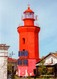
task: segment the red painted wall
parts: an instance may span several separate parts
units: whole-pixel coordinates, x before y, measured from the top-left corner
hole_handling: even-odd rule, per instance
[[[34,72],[33,71],[35,68],[36,60],[34,59],[28,59],[28,66],[18,66],[18,75],[22,76],[26,76],[26,69],[28,74],[30,76],[34,76]]]
[[[39,59],[39,47],[38,40],[39,42],[38,36],[39,34],[38,33],[40,29],[40,28],[35,26],[33,27],[20,27],[18,28],[19,36],[19,42],[20,50],[23,50],[24,49],[28,51],[29,53],[29,58],[34,58]],[[25,44],[23,44],[23,38],[25,38]]]

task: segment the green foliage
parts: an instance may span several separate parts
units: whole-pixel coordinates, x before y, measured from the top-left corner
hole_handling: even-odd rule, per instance
[[[52,79],[52,73],[53,75],[54,68],[51,67],[47,67],[44,65],[44,61],[41,61],[39,68],[38,66],[38,71],[39,77],[45,79],[49,79],[51,77]]]
[[[40,65],[38,69],[38,70],[41,76],[42,75],[47,74],[47,70],[45,66],[44,65],[44,61],[41,61]]]
[[[7,66],[7,71],[11,72],[12,74],[12,63],[8,63]]]
[[[13,64],[12,63],[8,63],[7,66],[7,76],[9,77],[11,74],[11,78],[14,79],[14,73],[12,68]]]
[[[15,74],[14,79],[18,79],[20,78],[16,75]]]
[[[53,73],[54,69],[55,68],[49,67],[47,73],[48,75]]]

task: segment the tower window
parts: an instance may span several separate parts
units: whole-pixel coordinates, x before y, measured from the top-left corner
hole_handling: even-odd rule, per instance
[[[23,65],[28,65],[28,60],[26,59],[27,60],[23,60]]]
[[[18,65],[22,65],[22,60],[19,59],[18,61]]]
[[[22,50],[25,51],[25,49]]]
[[[27,65],[26,66],[28,65],[28,61],[29,60],[25,59],[20,60],[22,59],[18,59],[18,65],[22,65],[20,66],[25,65],[23,66]]]
[[[23,44],[25,44],[25,38],[21,39],[23,40]]]
[[[18,55],[19,57],[22,56],[28,56],[28,51],[27,51],[23,49],[23,51],[19,51]]]

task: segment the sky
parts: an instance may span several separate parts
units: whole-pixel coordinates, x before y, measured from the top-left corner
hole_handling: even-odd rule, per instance
[[[9,56],[11,52],[12,54],[12,50],[14,54],[11,56],[14,58],[18,58],[18,50],[19,52],[18,47],[18,39],[19,41],[17,29],[18,26],[23,24],[21,17],[22,17],[24,11],[27,9],[28,5],[29,4],[30,4],[30,8],[35,12],[35,15],[38,15],[38,20],[34,23],[40,26],[39,27],[41,28],[39,35],[39,49],[40,57],[45,56],[51,52],[56,52],[57,50],[57,0],[0,0],[0,44],[6,44],[10,46],[9,51]]]

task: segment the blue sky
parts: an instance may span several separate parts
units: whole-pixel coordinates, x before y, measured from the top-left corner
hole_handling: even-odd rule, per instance
[[[0,43],[7,43],[5,44],[10,45],[9,52],[10,54],[13,50],[13,53],[16,54],[12,56],[16,58],[18,57],[18,37],[17,28],[20,24],[21,26],[23,22],[21,21],[21,17],[23,13],[23,11],[27,9],[27,5],[30,4],[31,9],[35,12],[36,15],[38,15],[38,20],[36,22],[40,27],[41,28],[39,36],[39,45],[40,45],[39,47],[40,57],[44,56],[51,52],[56,52],[57,50],[57,0],[0,0]]]

